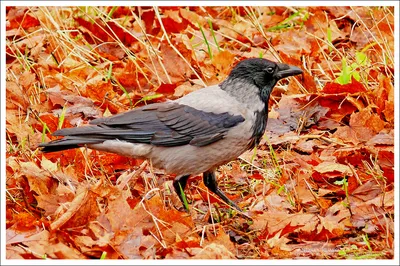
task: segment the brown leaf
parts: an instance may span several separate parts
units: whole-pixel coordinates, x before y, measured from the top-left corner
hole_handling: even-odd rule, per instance
[[[48,245],[46,249],[46,254],[49,254],[49,256],[54,258],[61,259],[87,259],[87,257],[82,254],[79,250],[64,243],[60,242],[56,243],[51,243],[51,245]]]
[[[78,211],[88,200],[88,190],[82,186],[78,190],[74,199],[71,203],[67,211],[63,214],[50,225],[50,229],[54,231],[58,229],[68,222],[68,220],[72,218]]]
[[[51,246],[49,240],[50,234],[47,230],[43,230],[38,232],[31,232],[23,234],[17,237],[16,235],[12,236],[13,232],[9,229],[7,232],[7,237],[9,237],[7,243],[9,242],[15,244],[20,243],[24,245],[24,246],[28,248],[29,252],[34,258],[43,259],[46,255],[49,248]],[[26,249],[22,249],[20,255],[25,257],[28,253]],[[22,233],[17,233],[20,234]]]
[[[344,222],[349,219],[350,219],[350,212],[347,208],[343,206],[342,202],[339,202],[334,205],[330,207],[327,211],[326,215],[324,216],[319,215],[320,225],[318,225],[318,233],[321,233],[324,227],[326,229],[336,237],[341,236],[345,233],[346,226]]]
[[[32,131],[30,126],[28,123],[24,122],[22,117],[13,112],[7,112],[6,120],[7,118],[6,130],[9,135],[11,138],[15,138],[15,136],[18,143],[22,143],[26,142],[30,144],[29,140],[32,134]]]
[[[277,234],[273,237],[268,239],[267,241],[268,247],[272,249],[271,252],[281,258],[290,257],[291,255],[289,252],[293,250],[286,244],[290,242],[290,239],[286,237]]]
[[[301,259],[310,258],[320,257],[335,256],[338,250],[336,244],[331,242],[323,241],[306,241],[308,242],[297,244],[289,244],[288,246],[292,251],[292,256],[295,256]]]
[[[165,40],[161,44],[161,52],[163,55],[163,60],[162,62],[170,78],[172,84],[185,80],[193,74],[190,67],[177,53]],[[186,46],[181,43],[175,46],[190,64],[191,53],[193,52],[187,49]],[[160,67],[159,74],[164,74],[164,70]],[[163,80],[168,80],[167,78]]]
[[[295,148],[296,149],[303,153],[307,153],[310,154],[314,151],[314,147],[318,146],[316,140],[312,140],[300,139],[300,141],[296,143]]]
[[[349,166],[342,164],[337,163],[333,162],[325,161],[321,163],[314,167],[314,170],[318,172],[323,174],[326,173],[332,173],[337,172],[343,175],[343,176],[348,175],[352,175],[352,172]]]
[[[181,212],[175,209],[166,209],[162,206],[162,202],[159,196],[155,194],[151,199],[146,201],[146,207],[150,213],[151,213],[161,221],[170,225],[161,230],[162,232],[163,238],[166,243],[169,244],[175,243],[177,240],[185,238],[186,236],[190,234],[194,226],[193,221],[190,216],[183,212]]]
[[[363,201],[367,201],[376,197],[382,193],[382,190],[379,184],[374,180],[370,180],[365,183],[361,185],[357,188],[351,193],[351,196]]]
[[[358,94],[356,98],[348,95],[347,94],[346,99],[347,101],[357,108],[358,111],[364,110],[365,106],[363,102],[359,97],[359,96]]]
[[[310,190],[310,188],[306,185],[306,181],[304,180],[303,180],[299,182],[299,183],[295,188],[297,195],[298,198],[302,204],[305,204],[310,203],[315,201],[315,198]]]
[[[151,220],[150,215],[145,211],[141,205],[138,205],[132,210],[127,201],[128,198],[132,196],[129,190],[123,190],[119,191],[114,188],[107,193],[112,193],[108,201],[108,206],[105,217],[106,217],[110,225],[111,230],[114,232],[118,232],[115,244],[119,244],[123,243],[128,240],[127,238],[130,233],[129,239],[133,239],[142,236],[143,234],[142,230],[148,230],[148,228],[152,228],[153,224]],[[103,185],[99,189],[103,190],[109,185]],[[132,228],[136,228],[139,230],[132,232]]]
[[[393,146],[394,144],[394,130],[390,130],[389,132],[384,132],[382,131],[380,132],[369,140],[370,141],[367,141],[366,145],[388,145]]]
[[[292,205],[288,202],[286,198],[276,194],[277,193],[273,192],[265,197],[261,197],[258,201],[258,203],[253,206],[250,210],[254,211],[259,210],[266,210],[274,212],[283,212],[283,211],[292,209]]]
[[[207,21],[205,17],[202,16],[197,13],[192,11],[185,8],[180,8],[179,11],[180,15],[190,23],[197,28],[198,26],[197,22],[198,23],[202,26],[205,27],[203,26],[207,25]]]
[[[36,80],[36,76],[35,74],[28,71],[23,72],[19,78],[19,83],[26,89],[30,87]]]
[[[234,259],[236,258],[234,254],[230,251],[223,245],[214,243],[211,243],[203,248],[200,252],[195,255],[192,259],[206,259],[210,260],[221,259]]]
[[[277,51],[281,51],[295,58],[300,58],[300,56],[306,54],[306,55],[311,53],[311,37],[307,35],[304,31],[285,31],[276,36],[272,41],[272,43]]]
[[[289,96],[283,95],[277,106],[274,107],[274,112],[278,112],[277,118],[275,119],[271,117],[267,124],[267,130],[277,135],[281,135],[290,131],[299,130],[309,127],[317,123],[328,111],[328,109],[320,105],[315,101],[311,104],[310,104],[308,96],[304,95],[293,95]]]
[[[71,192],[71,188],[66,186],[61,183],[59,183],[55,194],[48,194],[35,196],[36,199],[38,204],[37,207],[41,208],[41,209],[45,210],[45,214],[46,216],[50,216],[55,215],[58,210],[59,210],[60,206],[72,201],[74,199],[74,195],[72,191]]]
[[[17,83],[11,81],[7,81],[6,84],[6,104],[7,110],[14,109],[19,109],[26,110],[30,104],[29,100],[26,94],[20,86],[19,87]]]
[[[51,186],[53,181],[49,173],[39,168],[35,163],[31,162],[22,162],[20,163],[21,167],[21,174],[27,177],[29,184],[30,189],[35,192],[39,195],[49,194],[52,186]]]
[[[204,86],[194,83],[193,85],[191,82],[187,81],[176,87],[175,91],[173,95],[175,97],[181,97],[191,92],[195,91],[204,87]]]
[[[230,236],[226,233],[222,227],[220,227],[216,235],[210,232],[208,232],[207,237],[208,241],[207,242],[215,244],[224,246],[229,252],[234,253],[235,253],[236,249],[234,244],[233,243],[230,239]]]
[[[268,212],[253,217],[254,223],[251,227],[252,229],[259,230],[266,228],[271,236],[271,237],[280,231],[286,228],[285,235],[294,231],[297,232],[301,231],[306,232],[312,232],[315,230],[318,223],[318,219],[316,215],[312,214],[291,214],[284,212],[275,212],[273,216]]]
[[[24,249],[20,246],[11,246],[7,245],[5,248],[6,258],[7,260],[14,259],[23,260],[24,258],[23,254],[25,254],[25,249]]]
[[[369,200],[365,201],[352,196],[350,198],[351,205],[350,205],[352,212],[351,222],[353,226],[359,228],[363,228],[363,231],[369,233],[376,233],[380,231],[381,224],[385,222],[385,218],[388,213],[393,213],[394,199],[394,189],[387,192],[383,192],[380,190],[381,193],[372,197],[364,198],[366,199],[370,198]],[[371,196],[374,196],[375,189],[371,194]]]
[[[368,136],[364,136],[364,132],[363,132],[362,128],[365,127],[371,130],[372,134],[376,134],[381,131],[384,127],[385,126],[385,122],[381,120],[379,116],[371,111],[369,108],[365,108],[365,109],[357,113],[354,113],[350,118],[350,126],[357,131],[360,132],[359,135],[364,137],[364,139],[368,137],[369,140],[371,138]]]
[[[379,116],[371,111],[370,108],[366,108],[358,112],[353,113],[350,117],[349,127],[340,127],[332,136],[337,137],[347,142],[352,142],[355,144],[368,141],[373,137],[385,127],[385,122],[381,120]]]

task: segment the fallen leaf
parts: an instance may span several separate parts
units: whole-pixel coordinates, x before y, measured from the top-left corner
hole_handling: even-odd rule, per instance
[[[68,222],[68,220],[72,218],[78,211],[88,200],[88,190],[82,186],[78,191],[77,190],[76,196],[65,213],[64,213],[58,218],[54,221],[52,223],[49,228],[54,231],[58,229]]]
[[[374,180],[370,180],[365,183],[361,185],[352,192],[350,196],[353,197],[357,198],[358,200],[367,201],[372,199],[375,198],[382,193],[382,189],[378,183]]]
[[[207,259],[209,260],[214,259],[212,260],[219,259],[234,259],[236,258],[234,254],[227,249],[224,245],[213,243],[211,243],[203,248],[203,249],[190,259]]]
[[[327,83],[323,89],[322,93],[331,94],[348,93],[352,94],[354,93],[365,92],[367,91],[365,87],[359,82],[352,77],[351,83],[342,85],[337,83]]]
[[[97,101],[101,102],[104,101],[105,97],[109,98],[113,98],[115,95],[112,85],[110,81],[105,81],[101,75],[92,78],[86,81],[85,85],[86,85],[84,90],[83,91],[85,96]]]
[[[31,162],[22,162],[20,163],[21,167],[21,175],[25,175],[28,180],[30,189],[35,192],[39,195],[49,194],[53,183],[53,181],[49,173],[39,168],[35,163]]]
[[[317,233],[321,233],[324,227],[326,229],[336,237],[342,236],[345,232],[346,228],[345,221],[350,219],[350,212],[348,208],[344,207],[342,203],[340,202],[339,202],[329,208],[326,213],[325,216],[318,215],[318,216],[320,223],[318,226],[318,230]]]
[[[342,176],[348,175],[352,175],[352,172],[349,166],[333,162],[329,162],[325,161],[326,162],[323,162],[314,167],[314,170],[320,173],[323,173],[338,172],[342,174],[344,175]]]

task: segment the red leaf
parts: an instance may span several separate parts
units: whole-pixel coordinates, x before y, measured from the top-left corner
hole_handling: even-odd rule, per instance
[[[18,28],[20,27],[24,29],[27,29],[31,27],[39,26],[40,24],[39,20],[35,18],[28,14],[17,11],[16,12],[16,16],[9,20],[9,22],[7,25],[6,30],[8,30]]]
[[[163,18],[162,21],[166,32],[171,33],[179,33],[187,28],[188,24],[187,20],[182,20],[182,22],[178,22],[169,17],[167,18]]]
[[[157,93],[166,94],[172,94],[174,93],[177,86],[176,84],[161,84],[156,91]]]
[[[383,171],[384,173],[383,175],[387,178],[390,183],[394,182],[394,155],[393,151],[381,150],[380,150],[378,154],[378,161],[379,165]]]
[[[249,177],[250,179],[263,180],[264,180],[264,178],[259,172],[255,172],[250,176]]]
[[[93,23],[86,20],[80,17],[76,17],[75,19],[79,25],[80,25],[90,31],[90,34],[85,34],[85,38],[89,43],[93,43],[94,42],[94,38],[90,35],[92,34],[103,41],[106,42],[108,41],[108,35],[104,30],[104,29],[94,22]]]
[[[148,32],[154,35],[155,34],[151,31],[153,28],[153,26],[155,18],[155,13],[152,7],[141,7],[142,11],[141,18],[144,23],[144,24],[146,28],[146,32]],[[145,8],[149,8],[150,9],[142,10]]]
[[[337,83],[330,83],[326,84],[322,91],[322,92],[327,94],[348,93],[352,93],[365,92],[367,91],[365,87],[359,82],[353,78],[351,83],[342,85]]]
[[[133,43],[137,42],[137,39],[133,37],[133,35],[129,33],[113,21],[106,22],[111,29],[111,31],[107,26],[107,30],[111,36],[117,35],[118,39],[124,44],[128,46],[132,45]]]

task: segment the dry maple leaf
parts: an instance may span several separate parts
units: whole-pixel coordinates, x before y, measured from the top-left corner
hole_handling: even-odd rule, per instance
[[[234,259],[236,258],[234,254],[227,249],[224,245],[213,243],[211,243],[198,252],[192,259],[207,259],[209,260],[214,259],[212,260],[219,259]]]
[[[347,231],[345,222],[350,219],[350,213],[349,209],[345,207],[342,203],[343,202],[339,202],[329,208],[326,213],[325,216],[318,215],[318,216],[320,223],[317,228],[318,228],[317,233],[321,233],[323,229],[325,229],[329,231],[333,236],[338,237],[342,236],[345,233],[346,229]]]

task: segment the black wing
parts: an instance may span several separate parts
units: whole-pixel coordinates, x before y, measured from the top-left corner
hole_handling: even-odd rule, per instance
[[[210,112],[206,112],[184,105],[173,102],[159,103],[141,107],[125,113],[106,118],[95,119],[89,123],[94,126],[62,129],[57,131],[52,135],[59,136],[66,136],[62,139],[39,145],[44,147],[43,151],[53,151],[74,148],[84,144],[89,144],[100,143],[105,140],[116,139],[134,143],[145,143],[154,145],[167,147],[184,145],[188,144],[196,146],[204,146],[210,144],[223,138],[230,128],[244,121],[243,115],[232,115],[227,112],[217,114]]]

